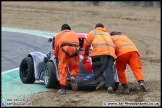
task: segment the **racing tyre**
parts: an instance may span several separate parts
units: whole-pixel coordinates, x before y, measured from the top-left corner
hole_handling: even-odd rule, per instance
[[[44,84],[46,88],[55,88],[59,87],[59,81],[57,79],[55,66],[54,66],[53,62],[47,62],[45,66],[44,73]]]
[[[115,92],[117,90],[119,86],[119,82],[115,82],[113,89]]]
[[[33,83],[35,82],[34,71],[34,67],[33,58],[31,57],[26,57],[21,61],[19,71],[20,78],[23,83],[30,83],[28,84]]]

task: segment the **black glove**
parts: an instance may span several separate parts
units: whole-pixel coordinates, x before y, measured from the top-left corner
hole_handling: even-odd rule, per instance
[[[48,42],[52,42],[52,38],[50,38],[49,37]]]

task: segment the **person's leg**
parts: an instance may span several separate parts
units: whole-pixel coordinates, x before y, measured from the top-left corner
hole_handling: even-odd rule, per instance
[[[60,91],[59,89],[58,92],[58,93],[62,94],[66,94],[67,81],[66,76],[67,78],[67,72],[68,58],[61,50],[59,53],[58,59],[59,61],[58,66],[58,70],[60,78],[60,82],[59,80],[61,87]]]
[[[137,52],[131,52],[130,54],[130,58],[128,63],[137,81],[140,85],[141,90],[144,92],[146,92],[147,91],[145,86],[144,83],[144,77],[142,71],[142,66],[141,61]]]
[[[125,53],[127,54],[124,54],[120,56],[116,59],[116,63],[115,64],[117,71],[120,83],[122,84],[123,88],[122,93],[127,94],[129,93],[128,84],[125,71],[126,70],[126,66],[129,60],[129,53]]]
[[[75,79],[77,73],[79,72],[79,65],[78,67],[79,64],[75,62],[78,62],[79,60],[79,56],[80,58],[79,54],[77,58],[76,56],[75,59],[70,60],[69,54],[70,55],[72,55],[76,53],[76,48],[71,46],[64,46],[63,48],[64,52],[64,56],[66,53],[66,57],[68,57],[67,61],[68,60],[67,62],[66,60],[66,64],[69,65],[70,75],[74,75],[70,77],[71,84],[72,90],[77,90],[78,88],[78,86]]]
[[[92,59],[92,67],[94,75],[94,77],[97,87],[96,85],[96,90],[102,88],[104,84],[104,74],[103,76],[104,70],[103,61],[101,59],[103,58],[100,56],[95,56],[91,57]]]
[[[70,72],[71,80],[70,78],[71,82],[72,90],[77,90],[78,88],[78,87],[77,83],[75,79],[77,78],[77,75],[80,70],[79,62],[80,60],[80,55],[76,56],[72,57],[74,58],[70,58],[69,62]]]
[[[79,56],[74,56],[74,57],[69,59],[70,75],[71,76],[75,76],[73,77],[77,78],[77,75],[80,70],[79,61],[80,63],[80,56],[78,55]]]
[[[104,56],[103,57],[104,65],[105,79],[105,87],[108,91],[108,93],[112,93],[113,92],[114,78],[113,66],[114,64],[114,58],[112,56],[108,56],[106,55]]]

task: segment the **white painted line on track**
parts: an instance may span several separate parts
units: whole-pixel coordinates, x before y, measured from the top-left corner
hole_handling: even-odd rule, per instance
[[[16,69],[13,69],[1,72],[1,74],[4,74],[9,73],[20,69],[18,68],[14,68]]]

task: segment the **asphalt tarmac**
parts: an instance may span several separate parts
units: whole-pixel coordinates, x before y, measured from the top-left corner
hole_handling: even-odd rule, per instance
[[[42,37],[38,35],[23,33],[8,31],[1,31],[1,72],[9,70],[16,68],[19,68],[21,62],[23,58],[25,58],[30,52],[35,51],[39,51],[46,54],[50,51],[52,47],[51,43],[48,42],[48,38]]]

